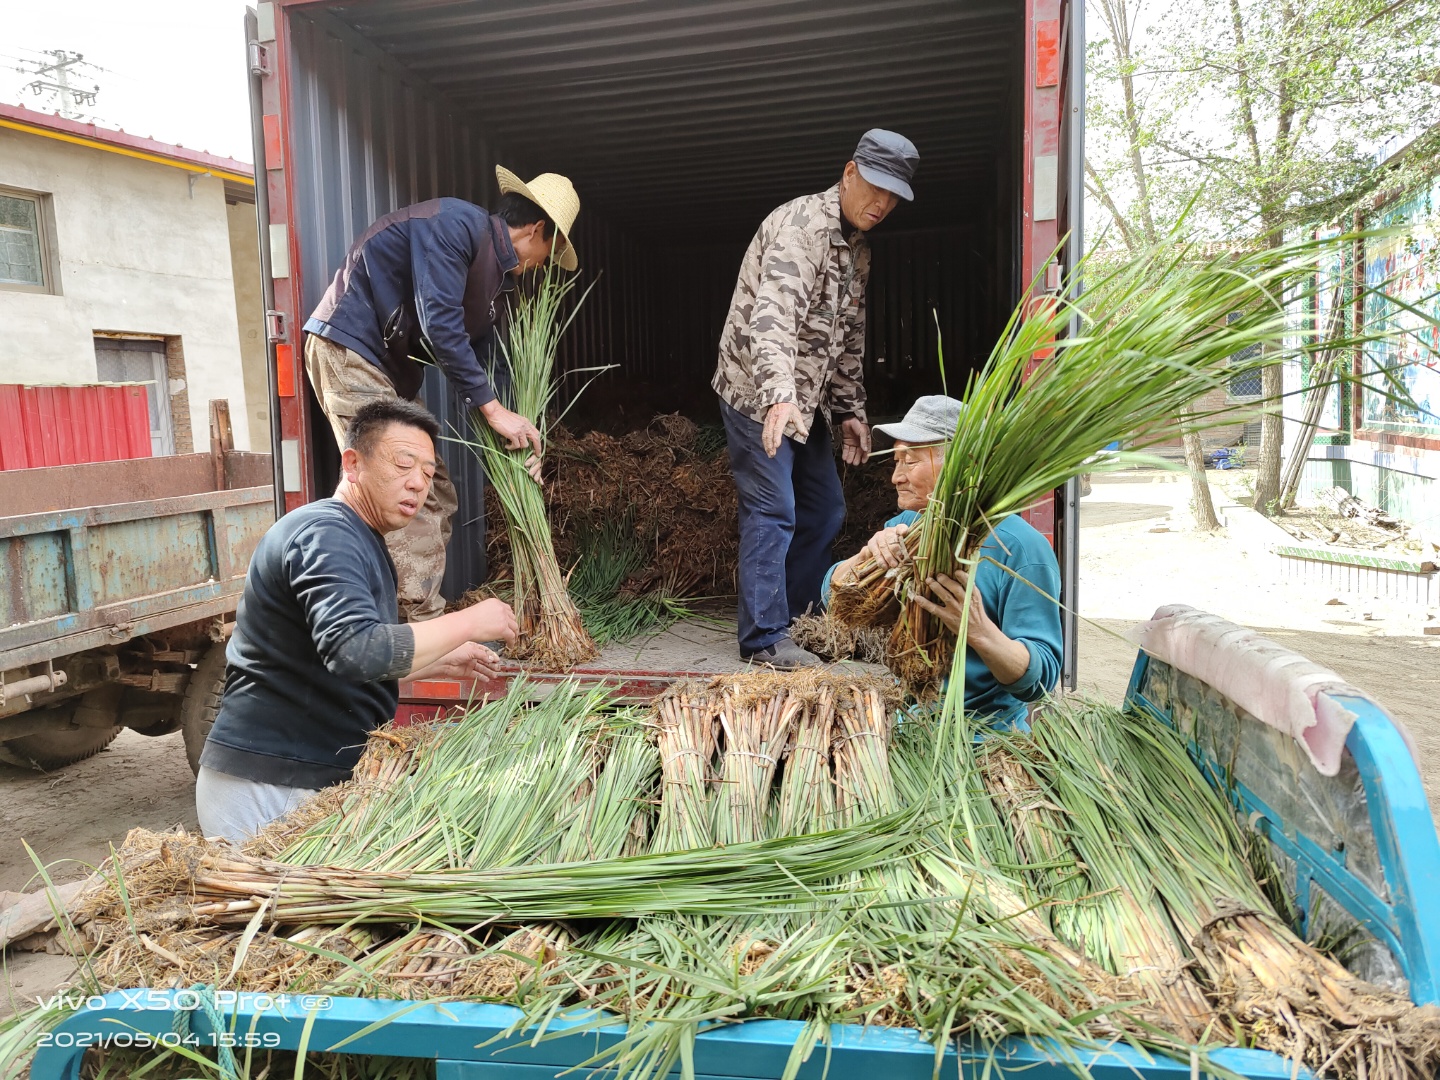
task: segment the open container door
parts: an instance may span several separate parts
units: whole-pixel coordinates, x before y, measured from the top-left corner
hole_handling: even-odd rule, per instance
[[[1017,295],[1029,291],[1031,304],[1044,304],[1060,288],[1082,253],[1083,186],[1084,54],[1084,5],[1073,0],[1026,0],[1025,107],[1023,129],[1024,180],[1021,184],[1021,257],[1018,263]],[[1022,516],[1054,545],[1060,565],[1063,645],[1062,686],[1072,691],[1076,686],[1078,563],[1078,482],[1073,481],[1024,511]],[[1052,348],[1037,351],[1031,370],[1056,361]]]
[[[1085,8],[1075,0],[1061,0],[1059,52],[1060,63],[1059,88],[1060,103],[1057,190],[1057,228],[1063,244],[1060,255],[1064,280],[1070,280],[1071,299],[1079,295],[1080,283],[1071,279],[1071,272],[1084,254],[1084,193],[1083,182],[1085,90]],[[1079,481],[1073,478],[1058,492],[1055,544],[1061,567],[1063,652],[1061,681],[1065,690],[1077,688],[1079,552]],[[1072,317],[1070,334],[1078,333],[1078,317]]]
[[[262,295],[266,319],[267,401],[270,423],[270,449],[272,462],[275,520],[286,514],[285,485],[286,464],[281,435],[280,378],[277,363],[277,351],[284,339],[282,318],[276,310],[270,222],[271,218],[263,101],[265,76],[270,74],[271,54],[262,42],[260,12],[250,7],[244,15],[252,137],[252,151],[256,177],[255,194]],[[265,3],[262,7],[268,25],[273,28],[273,6]],[[273,42],[273,29],[269,29],[264,40]],[[291,472],[298,471],[298,459]]]

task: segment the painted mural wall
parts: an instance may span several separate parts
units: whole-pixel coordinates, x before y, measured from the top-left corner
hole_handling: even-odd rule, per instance
[[[1429,189],[1390,206],[1374,224],[1380,227],[1403,226],[1403,233],[1369,240],[1366,252],[1366,280],[1372,289],[1380,289],[1417,310],[1407,311],[1385,304],[1384,297],[1372,296],[1367,304],[1366,319],[1369,326],[1384,321],[1407,332],[1400,338],[1378,345],[1367,363],[1373,370],[1377,365],[1392,371],[1411,401],[1407,402],[1369,391],[1362,394],[1362,427],[1392,434],[1440,437],[1440,251],[1435,236],[1436,208],[1440,203],[1440,178]]]

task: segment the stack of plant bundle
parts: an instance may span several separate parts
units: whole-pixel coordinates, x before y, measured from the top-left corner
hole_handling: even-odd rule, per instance
[[[600,430],[578,432],[563,424],[552,424],[547,433],[545,460],[545,494],[559,564],[571,573],[571,591],[586,608],[576,578],[586,574],[585,559],[598,555],[612,564],[613,536],[623,532],[638,555],[638,567],[630,570],[615,595],[627,601],[645,597],[652,610],[664,610],[667,601],[734,595],[738,557],[737,495],[726,452],[723,428],[698,424],[680,413],[659,414],[638,430],[615,434]],[[861,468],[841,467],[848,516],[836,550],[855,551],[896,511],[889,465],[879,459]],[[507,530],[489,529],[486,540],[490,582],[499,589],[512,575],[511,543]],[[497,519],[504,513],[496,494],[487,490],[487,516]]]
[[[975,568],[977,552],[999,520],[1022,511],[1080,472],[1120,469],[1137,461],[1136,452],[1163,438],[1169,422],[1236,377],[1291,358],[1316,344],[1310,335],[1296,334],[1291,311],[1305,299],[1292,283],[1314,280],[1316,261],[1342,238],[1204,257],[1189,249],[1161,248],[1107,270],[1085,265],[1085,292],[1074,303],[1057,297],[1019,305],[983,368],[970,379],[961,396],[966,404],[923,517],[905,538],[914,558],[895,571],[868,560],[847,580],[832,583],[831,609],[842,622],[893,627],[887,652],[890,667],[911,689],[933,688],[951,669],[957,637],[910,598],[930,576]],[[1190,414],[1197,427],[1235,421],[1234,407]],[[1095,464],[1092,456],[1119,439],[1132,448]],[[1035,368],[1035,358],[1055,349],[1055,358]]]
[[[1054,706],[1034,734],[980,738],[978,722],[917,711],[896,724],[894,682],[811,673],[730,676],[675,689],[649,709],[619,709],[571,684],[529,707],[522,687],[450,724],[374,738],[355,780],[275,827],[242,852],[183,834],[133,834],[90,887],[70,935],[91,945],[81,969],[94,988],[191,986],[414,999],[499,1001],[519,1006],[515,1029],[541,1039],[566,1009],[584,1008],[583,1030],[627,1020],[627,1035],[601,1044],[582,1068],[613,1069],[622,1080],[691,1075],[695,1035],[714,1026],[761,1015],[804,1021],[787,1078],[838,1022],[912,1026],[938,1044],[962,1034],[988,1046],[1011,1034],[1042,1041],[1081,1077],[1096,1046],[1120,1041],[1215,1072],[1208,1055],[1224,1045],[1264,1046],[1344,1080],[1422,1080],[1440,1063],[1440,1012],[1359,980],[1294,935],[1266,900],[1237,820],[1192,765],[1177,734],[1111,708],[1077,703]],[[0,1066],[17,1059],[52,1017],[19,1016],[0,1031]]]
[[[563,670],[594,656],[596,649],[571,598],[556,555],[543,490],[528,473],[525,463],[533,451],[528,446],[515,450],[479,416],[473,421],[473,444],[483,458],[490,489],[494,491],[506,519],[511,558],[512,600],[520,631],[515,656],[543,669]],[[512,306],[507,334],[501,340],[509,376],[493,379],[502,405],[533,423],[544,438],[549,410],[557,392],[554,365],[558,346],[585,297],[567,303],[576,281],[548,268]]]
[[[597,539],[624,524],[642,551],[641,566],[629,574],[623,591],[630,596],[659,591],[676,598],[733,594],[738,547],[736,494],[721,436],[678,413],[657,415],[643,428],[617,436],[597,429],[578,434],[563,424],[553,424],[547,435],[545,461],[546,495],[557,552],[563,567],[576,567]],[[511,542],[503,530],[491,530],[486,540],[491,581],[512,576]]]

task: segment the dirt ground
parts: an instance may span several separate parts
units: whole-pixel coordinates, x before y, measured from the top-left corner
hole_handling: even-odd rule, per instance
[[[1092,493],[1082,501],[1080,609],[1079,678],[1082,689],[1114,702],[1123,697],[1136,649],[1120,635],[1165,603],[1188,603],[1258,629],[1334,670],[1368,693],[1407,727],[1415,741],[1432,808],[1440,805],[1440,663],[1440,637],[1422,637],[1424,625],[1435,625],[1437,612],[1360,597],[1315,592],[1284,580],[1264,546],[1270,525],[1247,511],[1226,511],[1232,527],[1215,537],[1193,531],[1188,508],[1190,489],[1184,476],[1149,472],[1096,478]],[[149,739],[127,730],[105,751],[90,760],[48,776],[0,764],[0,891],[35,888],[35,869],[21,842],[28,843],[58,882],[82,876],[133,828],[196,827],[192,780],[179,735]],[[739,666],[731,629],[712,623],[686,623],[654,641],[609,648],[601,662],[642,669],[731,670]],[[7,1012],[7,999],[49,993],[71,970],[68,959],[43,953],[6,955],[0,1013]],[[1242,483],[1241,477],[1213,475],[1226,484]]]

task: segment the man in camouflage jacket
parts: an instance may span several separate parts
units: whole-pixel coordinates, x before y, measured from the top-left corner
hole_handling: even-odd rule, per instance
[[[789,669],[821,662],[789,640],[790,621],[818,601],[821,580],[832,559],[831,545],[844,519],[843,496],[834,460],[829,424],[838,426],[846,463],[863,464],[871,449],[863,383],[866,286],[871,258],[865,234],[883,220],[901,198],[914,198],[909,183],[919,158],[913,143],[896,133],[875,128],[864,135],[837,186],[781,205],[764,220],[746,252],[720,344],[719,363],[712,384],[720,398],[730,461],[739,496],[738,637],[742,659]]]

